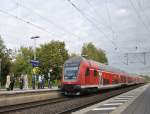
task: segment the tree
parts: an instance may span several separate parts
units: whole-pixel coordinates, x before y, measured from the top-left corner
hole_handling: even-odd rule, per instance
[[[82,48],[82,53],[81,51],[82,56],[86,57],[85,58],[94,60],[102,63],[106,63],[107,65],[108,61],[105,53],[102,49],[98,49],[90,42],[91,43],[84,44]]]
[[[150,76],[146,75],[139,75],[145,79],[145,82],[150,82]]]
[[[3,40],[2,39],[0,35],[0,80],[2,83],[0,84],[4,85],[5,84],[6,76],[10,71],[10,66],[11,66],[9,54],[8,52],[9,52],[5,45],[4,44]]]
[[[51,41],[51,42],[41,45],[40,48],[37,49],[37,56],[41,64],[40,65],[41,68],[44,73],[47,74],[51,68],[52,70],[52,75],[53,77],[51,78],[56,79],[60,79],[60,78],[62,71],[62,65],[63,65],[65,60],[68,59],[68,52],[65,48],[65,44],[64,42],[56,41]]]
[[[11,71],[16,75],[19,75],[23,73],[31,74],[32,66],[30,63],[30,61],[33,57],[33,52],[31,47],[21,47],[18,51],[16,56],[16,60],[13,62],[12,63]]]

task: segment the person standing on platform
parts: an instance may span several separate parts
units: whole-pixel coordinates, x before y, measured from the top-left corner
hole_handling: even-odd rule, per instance
[[[32,76],[32,89],[35,89],[36,79],[36,75],[34,73]]]
[[[24,76],[24,88],[27,89],[28,89],[28,77],[26,73]]]
[[[50,71],[48,74],[48,88],[51,88],[51,84],[50,77]]]
[[[43,73],[42,78],[42,82],[41,86],[42,84],[42,89],[44,89],[45,85],[45,78]]]
[[[38,89],[41,89],[42,87],[42,78],[41,73],[38,77]]]
[[[20,89],[23,89],[24,83],[24,75],[22,73],[19,80],[20,85]]]
[[[13,90],[15,82],[15,79],[14,74],[11,74],[10,79],[10,90]]]
[[[9,86],[10,88],[10,75],[9,73],[6,77],[6,90],[9,91],[10,90]]]

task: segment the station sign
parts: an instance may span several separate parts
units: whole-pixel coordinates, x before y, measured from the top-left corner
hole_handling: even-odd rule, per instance
[[[40,63],[39,61],[35,60],[30,60],[30,64],[31,63],[33,67],[38,67]]]

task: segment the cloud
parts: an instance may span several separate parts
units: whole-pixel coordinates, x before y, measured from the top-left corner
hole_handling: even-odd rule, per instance
[[[117,16],[128,16],[129,14],[128,10],[126,9],[120,8],[122,9],[117,10],[116,13]]]
[[[8,48],[19,48],[21,45],[26,46],[33,46],[33,41],[29,38],[38,34],[41,38],[37,40],[37,46],[44,43],[48,42],[52,40],[59,40],[64,41],[69,52],[73,52],[80,53],[83,43],[89,42],[93,42],[97,47],[105,50],[108,57],[110,65],[123,69],[127,71],[142,72],[139,68],[143,69],[145,68],[144,72],[148,71],[147,67],[143,66],[139,63],[126,65],[122,62],[125,62],[124,53],[134,51],[135,47],[138,46],[138,51],[144,51],[150,48],[149,41],[150,43],[149,35],[150,25],[149,20],[147,20],[143,13],[145,13],[147,16],[150,15],[150,7],[148,7],[150,3],[149,0],[143,0],[141,6],[143,10],[139,10],[138,4],[135,4],[138,9],[139,13],[148,27],[146,29],[142,23],[141,19],[137,18],[137,15],[134,10],[131,6],[128,1],[124,1],[116,0],[115,1],[107,0],[108,9],[106,7],[106,0],[96,0],[90,1],[91,5],[87,4],[86,0],[71,0],[84,12],[85,12],[89,19],[94,22],[98,29],[94,26],[83,16],[74,8],[66,1],[60,0],[48,0],[44,1],[38,0],[26,0],[19,2],[22,4],[32,9],[29,10],[20,6],[17,6],[15,2],[11,0],[2,0],[0,5],[1,9],[18,16],[34,24],[39,26],[48,31],[48,32],[43,31],[33,26],[26,23],[13,18],[5,14],[0,13],[0,33],[6,44]],[[115,50],[116,47],[112,44],[112,40],[116,44],[118,49]],[[33,11],[34,10],[45,18],[42,18]],[[77,38],[75,35],[79,36],[81,38]],[[109,15],[107,11],[109,9]],[[103,35],[106,34],[106,36]],[[115,34],[115,36],[112,35]]]

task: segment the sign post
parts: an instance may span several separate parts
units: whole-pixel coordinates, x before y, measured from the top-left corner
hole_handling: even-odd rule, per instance
[[[33,67],[39,67],[40,62],[37,60],[30,60],[30,64],[31,63]]]
[[[2,75],[1,71],[1,68],[2,64],[1,66],[2,59],[0,57],[0,89],[1,87],[1,77],[2,79],[1,73]]]

